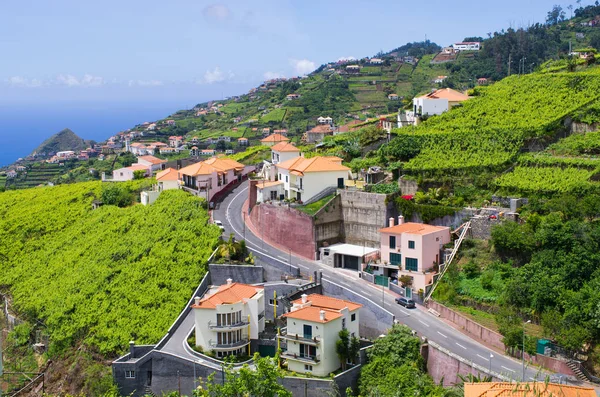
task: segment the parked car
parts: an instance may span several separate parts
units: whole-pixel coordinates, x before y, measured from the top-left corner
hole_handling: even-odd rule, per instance
[[[415,303],[412,299],[408,299],[404,297],[399,297],[395,299],[397,303],[407,308],[416,308]]]
[[[219,220],[214,220],[214,224],[218,226],[224,233],[225,229],[221,221]]]

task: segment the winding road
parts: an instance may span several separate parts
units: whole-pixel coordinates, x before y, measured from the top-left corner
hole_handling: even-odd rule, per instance
[[[290,255],[288,251],[282,251],[252,233],[251,229],[245,226],[242,211],[242,207],[248,196],[248,182],[246,181],[235,188],[217,206],[213,212],[213,218],[221,220],[225,229],[225,236],[234,233],[237,239],[245,239],[247,247],[266,265],[277,262],[298,268],[303,273],[311,273],[320,269],[324,279],[353,291],[376,303],[381,304],[395,315],[397,320],[444,348],[465,359],[515,380],[522,380],[522,363],[499,352],[489,349],[428,312],[421,307],[410,310],[397,305],[394,300],[396,296],[380,287],[362,280],[358,277],[358,273],[329,267],[320,263],[303,258]],[[525,380],[544,380],[549,373],[542,372],[536,367],[525,367]]]

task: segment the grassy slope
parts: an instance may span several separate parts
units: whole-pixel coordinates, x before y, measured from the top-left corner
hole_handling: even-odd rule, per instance
[[[181,191],[165,191],[155,204],[147,207],[139,205],[127,208],[105,206],[95,211],[91,211],[91,201],[101,193],[101,183],[94,182],[46,188],[0,193],[0,285],[13,296],[15,308],[28,320],[41,320],[49,334],[52,351],[60,351],[81,342],[105,355],[123,351],[130,339],[144,344],[157,342],[177,315],[206,271],[205,263],[219,235],[218,229],[207,226],[208,215],[200,200]]]

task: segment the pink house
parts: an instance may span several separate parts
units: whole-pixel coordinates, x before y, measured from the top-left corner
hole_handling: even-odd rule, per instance
[[[404,223],[401,215],[398,220],[398,225],[394,225],[394,218],[390,218],[389,227],[380,229],[381,239],[381,258],[384,275],[401,277],[408,276],[412,278],[412,287],[414,291],[426,291],[426,287],[432,284],[434,276],[439,270],[438,265],[442,264],[444,260],[442,254],[443,246],[451,241],[450,234],[450,228],[410,222]]]

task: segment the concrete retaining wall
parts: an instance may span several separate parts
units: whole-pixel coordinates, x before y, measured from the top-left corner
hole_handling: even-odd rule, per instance
[[[456,312],[432,300],[428,300],[427,307],[435,310],[439,313],[441,317],[447,319],[458,326],[464,331],[474,337],[482,341],[486,344],[505,351],[506,350],[505,346],[502,342],[502,335],[479,324]]]
[[[345,242],[349,244],[361,245],[365,244],[368,247],[380,248],[380,238],[379,229],[386,226],[389,218],[392,217],[397,218],[398,213],[393,204],[393,195],[388,196],[384,194],[378,194],[359,191],[342,190],[340,193],[343,221],[343,226]]]
[[[329,379],[306,378],[292,377],[285,377],[280,382],[287,390],[291,391],[294,397],[321,397],[332,391],[332,385],[333,381]]]
[[[344,241],[343,219],[342,216],[341,197],[339,195],[335,197],[325,206],[315,214],[314,219],[315,236],[317,247],[320,247],[326,244],[330,245]]]
[[[359,322],[359,328],[360,336],[366,338],[373,339],[384,333],[393,326],[395,318],[393,314],[381,306],[381,301],[372,300],[346,288],[338,284],[322,279],[322,289],[324,295],[331,296],[336,298],[349,300],[364,305],[360,311]]]
[[[227,283],[227,279],[231,278],[233,282],[248,284],[256,284],[264,282],[263,268],[261,266],[241,265],[219,264],[209,264],[209,273],[210,271],[211,284],[216,285],[222,285]]]

